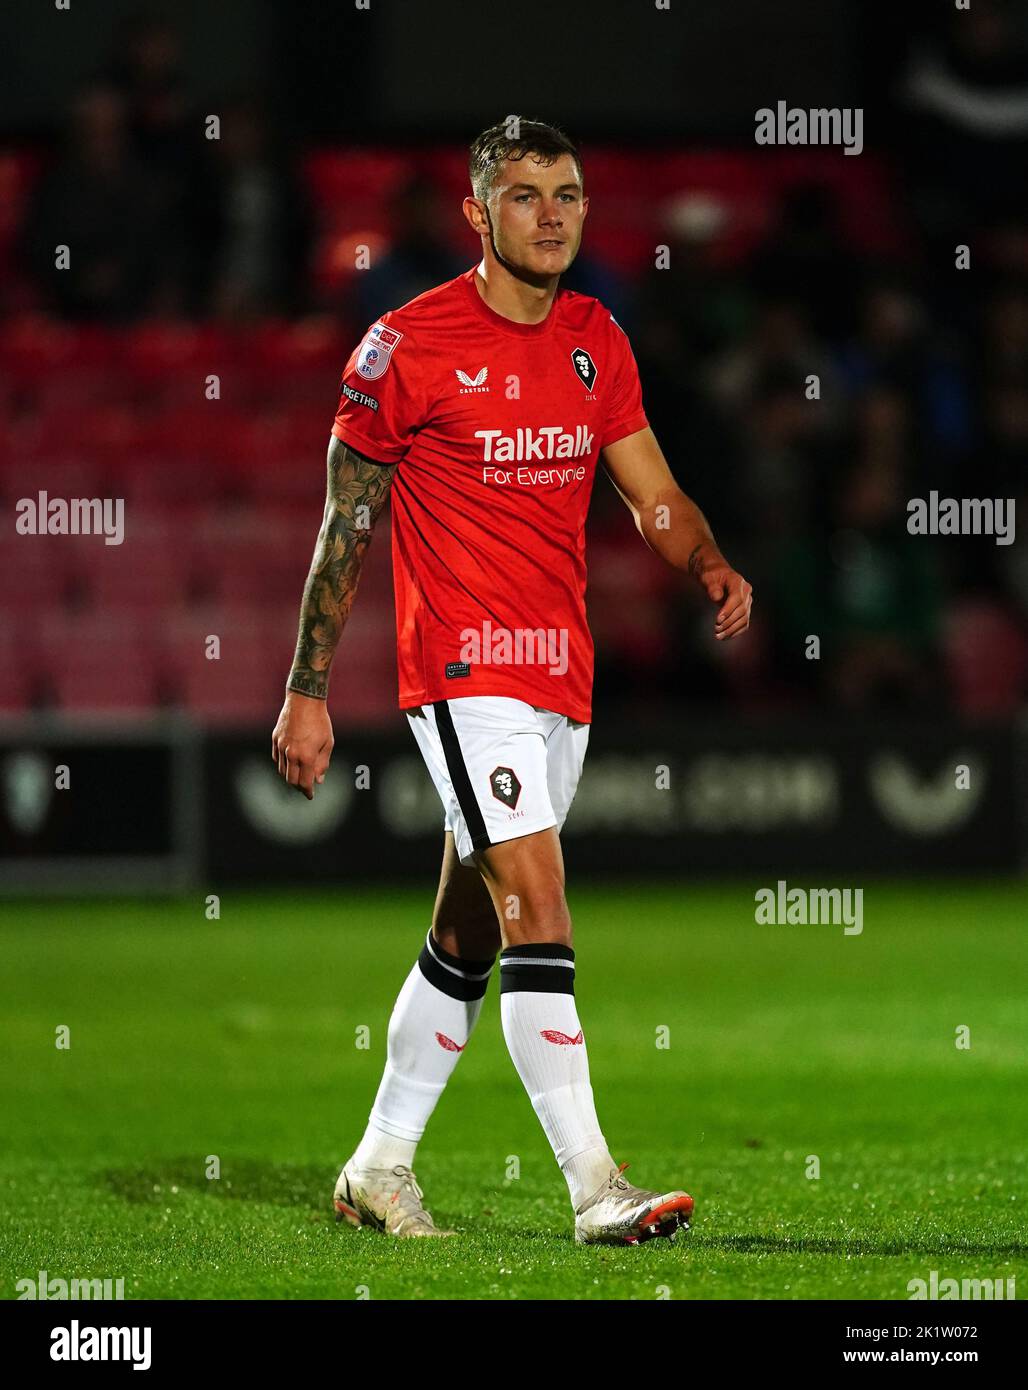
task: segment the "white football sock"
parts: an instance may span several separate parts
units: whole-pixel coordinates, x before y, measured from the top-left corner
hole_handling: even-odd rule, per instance
[[[458,959],[441,948],[429,931],[425,946],[398,995],[389,1022],[385,1068],[364,1135],[352,1158],[360,1168],[390,1168],[397,1164],[412,1166],[416,1146],[477,1022],[493,962]]]
[[[567,1182],[572,1203],[576,1208],[607,1180],[615,1164],[609,1152],[597,1118],[589,1074],[587,1053],[573,993],[574,952],[568,947],[549,945],[509,947],[501,951],[501,1022],[509,1052]]]

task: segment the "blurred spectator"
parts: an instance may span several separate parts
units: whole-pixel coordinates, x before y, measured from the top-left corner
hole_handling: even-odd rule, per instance
[[[304,308],[311,233],[307,198],[286,155],[273,148],[263,113],[255,100],[240,100],[222,107],[220,139],[205,141],[206,166],[195,188],[191,222],[191,245],[194,251],[192,279],[194,300],[200,310],[224,319],[243,319],[263,314],[294,315]]]
[[[919,446],[912,458],[911,482],[915,489],[951,486],[958,461],[970,446],[973,430],[973,410],[966,362],[956,346],[957,334],[932,322],[923,303],[902,272],[873,270],[866,277],[856,335],[840,350],[838,357],[849,390],[866,390],[880,385],[906,394],[920,428],[907,434],[910,447]]]
[[[609,309],[617,322],[628,333],[634,332],[636,322],[635,313],[636,296],[631,286],[609,265],[583,248],[562,280],[562,284],[569,290],[598,299]]]
[[[837,418],[841,403],[835,366],[824,345],[812,333],[801,305],[795,297],[783,296],[754,305],[751,325],[731,348],[714,360],[708,371],[711,390],[727,409],[734,412],[744,408],[753,397],[759,384],[772,372],[788,378],[804,400],[817,405],[807,413],[824,429]],[[817,378],[808,391],[808,380],[811,376]]]
[[[173,236],[161,215],[159,186],[132,154],[123,98],[109,86],[95,85],[82,91],[73,104],[65,154],[36,187],[24,231],[24,258],[39,287],[44,303],[66,317],[116,322],[140,316],[157,298],[175,263]],[[68,247],[68,268],[57,269],[57,246]]]
[[[1028,276],[1024,283],[1012,281],[998,288],[986,306],[982,319],[981,347],[979,362],[987,377],[1028,380]]]
[[[670,251],[669,266],[644,278],[637,289],[638,305],[632,343],[645,389],[647,410],[659,433],[662,447],[677,481],[705,510],[724,500],[721,479],[735,475],[739,443],[720,403],[707,389],[704,377],[711,355],[733,343],[748,321],[750,308],[744,289],[723,264],[722,245],[727,228],[727,212],[717,200],[703,195],[687,195],[672,202],[661,230]],[[721,513],[722,522],[731,530],[732,516]]]
[[[782,541],[800,528],[805,529],[817,524],[816,508],[824,480],[832,476],[833,446],[818,415],[816,402],[808,401],[804,393],[804,379],[786,367],[768,367],[745,400],[741,416],[745,432],[745,459],[733,483],[742,512],[739,525],[753,536],[758,553],[767,564]]]
[[[668,267],[648,276],[640,286],[640,322],[637,337],[639,351],[648,352],[654,358],[671,357],[674,371],[691,375],[709,357],[735,341],[746,325],[750,311],[749,299],[738,278],[725,263],[725,244],[731,231],[730,214],[722,202],[708,195],[690,194],[674,200],[666,212],[662,234],[670,251]]]
[[[833,190],[817,184],[803,183],[787,189],[779,208],[777,224],[753,257],[749,269],[749,282],[757,295],[766,298],[792,298],[802,304],[807,322],[818,332],[836,338],[853,323],[856,258],[845,243]]]
[[[1019,497],[1023,503],[1028,497],[1028,380],[1023,376],[1000,376],[991,381],[986,388],[983,446],[974,474],[976,479],[976,495],[996,497]]]
[[[797,536],[779,571],[778,601],[784,633],[792,633],[789,644],[797,655],[809,634],[821,638],[821,659],[808,665],[822,672],[833,698],[843,707],[904,709],[920,713],[939,708],[940,683],[937,668],[937,647],[942,597],[931,538],[912,539],[906,529],[906,488],[896,460],[875,455],[875,425],[868,422],[854,461],[841,478],[828,531],[811,529]],[[872,416],[878,407],[869,403],[866,409]]]
[[[361,331],[385,311],[402,305],[427,290],[467,270],[473,255],[461,256],[455,252],[451,239],[444,232],[444,220],[451,211],[448,207],[444,213],[439,190],[431,180],[416,176],[402,184],[390,203],[388,222],[393,236],[388,251],[365,272],[355,277],[355,294]]]
[[[135,154],[152,172],[164,172],[171,182],[181,185],[187,177],[202,131],[191,109],[182,68],[182,45],[178,30],[169,18],[148,15],[134,17],[127,22],[116,55],[109,68],[108,81],[123,97],[128,125]]]

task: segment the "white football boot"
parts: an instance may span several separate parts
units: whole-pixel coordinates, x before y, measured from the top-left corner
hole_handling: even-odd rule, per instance
[[[621,1176],[629,1165],[625,1163],[611,1173],[606,1182],[575,1210],[575,1239],[577,1243],[637,1244],[657,1236],[673,1238],[678,1228],[689,1229],[694,1203],[691,1195],[679,1190],[663,1193],[644,1190],[634,1186]]]
[[[367,1225],[391,1235],[402,1237],[449,1236],[456,1232],[437,1228],[431,1215],[422,1205],[423,1193],[411,1169],[399,1164],[391,1168],[357,1169],[351,1159],[342,1169],[334,1191],[334,1204],[337,1222],[344,1220],[356,1227]]]

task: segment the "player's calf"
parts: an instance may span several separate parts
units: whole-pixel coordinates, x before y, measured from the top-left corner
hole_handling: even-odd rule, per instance
[[[495,908],[505,947],[537,943],[557,944],[570,947],[572,940],[572,923],[565,896],[565,882],[561,848],[557,828],[549,829],[491,846],[478,854],[482,876]]]
[[[453,833],[447,830],[445,837],[443,863],[432,920],[432,936],[436,943],[452,957],[472,961],[492,960],[500,949],[501,935],[496,910],[478,868],[461,865],[455,849]]]

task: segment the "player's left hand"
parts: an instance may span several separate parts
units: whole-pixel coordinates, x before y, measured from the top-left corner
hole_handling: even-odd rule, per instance
[[[705,570],[700,580],[711,601],[722,605],[715,620],[715,636],[717,640],[729,639],[745,631],[749,627],[753,588],[742,576],[725,564]]]

